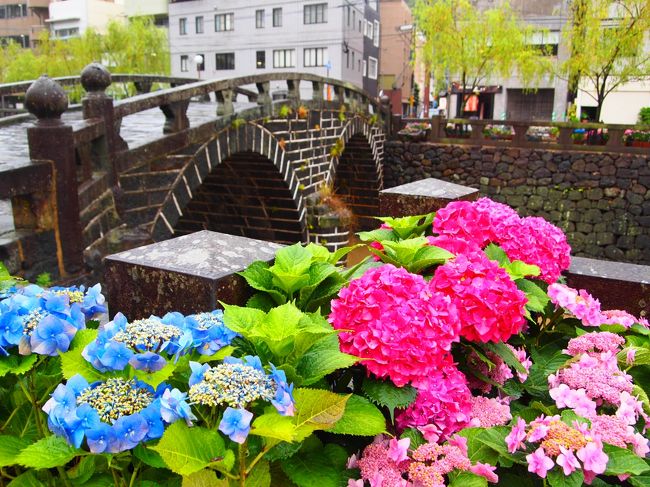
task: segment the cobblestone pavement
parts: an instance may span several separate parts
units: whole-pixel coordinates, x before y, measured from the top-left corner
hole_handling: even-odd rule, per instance
[[[121,134],[131,149],[138,147],[161,137],[165,118],[159,108],[155,108],[126,117],[122,121]],[[24,122],[6,126],[0,126],[0,172],[8,169],[25,165],[29,163],[29,155],[27,141],[27,130],[33,123],[33,119]],[[190,126],[195,126],[216,118],[216,103],[194,102],[189,105],[187,114],[190,122]],[[81,121],[82,115],[80,111],[65,113],[62,118],[65,122],[73,126]],[[236,109],[241,109],[256,105],[249,103],[235,103]]]

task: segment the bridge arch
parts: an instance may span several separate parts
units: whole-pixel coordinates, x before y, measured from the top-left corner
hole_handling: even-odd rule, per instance
[[[156,241],[204,229],[212,230],[266,240],[288,243],[298,241],[307,241],[307,232],[305,202],[299,187],[300,183],[282,144],[266,127],[254,122],[249,122],[236,127],[231,126],[219,132],[200,147],[179,174],[154,220],[151,237]]]
[[[347,205],[355,216],[355,230],[369,230],[378,226],[378,221],[371,217],[379,215],[379,193],[383,188],[383,152],[384,134],[380,129],[369,124],[362,118],[356,117],[346,124],[341,135],[344,142],[344,151],[334,162],[331,173],[331,181],[335,192]]]

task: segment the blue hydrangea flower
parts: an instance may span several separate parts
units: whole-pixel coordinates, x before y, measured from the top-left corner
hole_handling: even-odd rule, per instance
[[[0,353],[7,355],[11,349],[17,347],[20,354],[27,355],[33,353],[55,356],[60,352],[67,351],[72,339],[78,330],[85,328],[85,319],[79,303],[71,303],[68,295],[61,295],[43,289],[38,286],[30,285],[0,302]]]
[[[238,409],[234,409],[228,406],[224,413],[218,429],[230,438],[231,440],[241,444],[246,440],[250,430],[250,425],[253,415],[252,413],[242,408]]]
[[[214,310],[214,311],[191,315],[186,318],[187,325],[192,334],[193,342],[193,347],[199,351],[202,355],[212,355],[225,346],[230,345],[232,341],[238,334],[226,327],[223,321],[223,310]]]
[[[169,423],[171,423],[179,419],[184,419],[190,427],[196,418],[192,413],[187,401],[186,403],[187,394],[177,389],[170,390],[168,388],[163,394],[160,400],[160,408],[162,419]]]
[[[206,363],[202,365],[196,362],[190,362],[191,375],[189,381],[189,385],[190,387],[202,381],[204,377],[206,371],[210,369],[210,365]]]
[[[118,313],[112,321],[100,328],[96,340],[86,346],[82,354],[95,368],[102,372],[123,370],[129,364],[139,370],[154,372],[163,368],[171,357],[177,357],[188,350],[192,343],[191,332],[187,328],[183,316],[178,313],[169,313],[162,318],[154,316],[144,319],[128,322],[124,314]]]
[[[106,302],[105,298],[101,292],[101,285],[99,283],[87,289],[83,286],[59,287],[51,287],[48,291],[61,296],[68,296],[70,303],[79,303],[82,311],[87,319],[91,319],[97,315],[107,312]]]
[[[110,378],[103,382],[88,383],[82,376],[76,375],[65,384],[59,384],[43,408],[48,415],[48,427],[55,434],[61,436],[77,448],[81,447],[85,438],[90,451],[94,453],[116,453],[134,448],[140,443],[161,437],[164,431],[164,425],[169,424],[182,417],[186,419],[194,419],[181,392],[171,393],[169,386],[163,384],[155,391],[148,385],[135,379]],[[168,401],[165,406],[164,418],[162,396],[173,398],[173,403]]]
[[[289,385],[287,381],[285,372],[283,370],[277,369],[271,364],[272,371],[271,376],[277,387],[275,398],[271,402],[281,415],[286,416],[293,416],[295,413],[295,400],[293,396],[293,390],[294,386],[293,383]]]

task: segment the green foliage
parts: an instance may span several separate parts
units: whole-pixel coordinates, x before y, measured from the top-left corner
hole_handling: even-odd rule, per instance
[[[6,467],[15,464],[20,451],[29,445],[28,441],[13,436],[5,435],[0,435],[0,467]]]
[[[172,471],[181,475],[188,476],[209,466],[221,466],[227,470],[231,469],[234,464],[234,454],[225,448],[224,441],[218,432],[199,427],[189,428],[183,421],[178,421],[168,427],[158,444],[150,448],[159,453],[166,464]]]
[[[48,436],[22,449],[16,457],[16,463],[29,468],[39,469],[46,468],[51,468],[64,465],[77,456],[85,454],[84,452],[69,445],[64,438],[57,436]]]
[[[29,371],[37,363],[38,356],[34,354],[30,355],[22,356],[11,355],[7,357],[0,357],[0,378],[10,373],[17,375],[21,375]]]
[[[569,357],[562,353],[566,341],[558,340],[531,350],[531,357],[533,364],[530,369],[529,377],[524,385],[525,389],[534,397],[548,398],[548,376],[555,373],[560,368],[568,361]]]
[[[386,431],[386,421],[380,410],[366,399],[357,395],[352,395],[348,400],[345,407],[345,411],[343,415],[332,428],[328,430],[331,433],[360,436],[368,436],[373,437]]]
[[[397,267],[403,267],[411,273],[420,273],[433,266],[443,264],[449,259],[453,257],[453,254],[442,248],[430,245],[425,237],[406,239],[397,242],[389,241],[382,241],[383,251],[369,246],[368,249],[385,263],[391,264]]]
[[[328,391],[317,389],[297,389],[294,394],[296,403],[296,407],[297,413],[294,417],[294,423],[296,427],[296,439],[301,440],[305,438],[315,431],[320,430],[327,430],[333,427],[343,416],[345,412],[346,404],[351,395],[340,395]]]
[[[8,289],[18,284],[26,283],[25,281],[18,277],[11,275],[8,270],[6,266],[0,261],[0,292],[6,291]]]
[[[362,386],[363,393],[373,402],[388,409],[392,421],[394,417],[394,410],[406,408],[415,401],[417,394],[417,389],[408,385],[400,388],[396,386],[391,382],[366,378]]]
[[[49,273],[42,273],[37,276],[37,278],[35,284],[43,288],[51,286],[52,284],[51,274]]]
[[[250,265],[247,269],[240,273],[251,287],[260,292],[255,296],[253,303],[257,304],[268,311],[270,302],[280,305],[295,300],[296,306],[302,310],[312,312],[316,311],[321,307],[328,307],[331,300],[346,283],[346,272],[335,265],[354,247],[347,247],[339,250],[335,253],[331,253],[324,247],[312,244],[303,247],[300,243],[280,249],[276,254],[275,262],[272,266],[262,261],[257,261]],[[258,296],[261,292],[264,297]]]
[[[278,113],[279,117],[283,118],[287,118],[290,117],[293,112],[292,108],[290,106],[286,105],[282,105]]]
[[[562,470],[558,468],[554,468],[548,472],[547,476],[548,484],[552,487],[579,487],[583,485],[584,479],[584,475],[582,471],[578,470],[574,472],[570,475],[566,477]]]
[[[649,471],[650,467],[645,461],[630,450],[608,444],[604,444],[603,450],[609,458],[606,471],[605,472],[606,475],[617,475],[628,474],[639,475]]]
[[[650,107],[642,107],[639,112],[639,116],[638,117],[639,123],[643,124],[644,125],[650,125]]]
[[[345,484],[348,478],[345,474],[347,457],[347,453],[341,446],[331,444],[315,449],[309,449],[301,452],[281,462],[282,469],[287,476],[293,483],[299,487],[314,487],[316,478],[318,483],[319,487],[338,487]]]

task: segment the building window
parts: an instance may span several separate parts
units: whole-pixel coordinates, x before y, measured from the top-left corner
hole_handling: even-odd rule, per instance
[[[349,64],[350,58],[350,53],[348,49],[346,52],[345,50],[346,58],[346,68],[349,69],[349,68],[350,62]]]
[[[362,72],[362,61],[360,58],[358,61],[358,71],[361,72]]]
[[[363,69],[362,73],[364,77],[367,77],[367,61],[365,60],[363,60],[362,69]]]
[[[351,12],[350,5],[348,5],[347,8],[347,26],[350,27],[350,18]]]
[[[372,22],[368,21],[367,20],[366,33],[365,32],[367,38],[373,39],[374,37],[374,26]]]
[[[354,26],[356,25],[356,10],[353,9],[352,12],[352,27],[354,30]]]
[[[204,33],[204,17],[202,16],[197,16],[195,19],[195,30],[197,34],[201,34]]]
[[[355,68],[355,51],[352,51],[351,56],[351,64],[353,71]]]
[[[234,31],[234,13],[227,13],[225,14],[219,14],[215,15],[215,32],[230,31]]]
[[[55,30],[55,37],[62,39],[78,36],[79,34],[79,28],[67,28],[63,29],[59,29]]]
[[[327,3],[319,3],[321,4],[304,5],[304,24],[310,24],[327,23]]]
[[[181,72],[188,72],[189,70],[189,64],[188,66],[189,61],[189,57],[186,55],[181,55],[180,58],[180,68]]]
[[[304,48],[304,54],[303,61],[304,67],[320,67],[325,66],[326,62],[327,52],[327,48]]]
[[[295,49],[287,49],[283,50],[273,50],[273,68],[291,68],[295,67]]]
[[[370,57],[368,59],[368,76],[370,79],[374,79],[376,80],[378,76],[378,61],[376,58]]]
[[[264,69],[266,65],[266,55],[265,57],[266,52],[264,51],[256,51],[256,68],[259,69]]]
[[[0,19],[7,19],[24,17],[28,16],[27,3],[11,5],[4,5],[0,6]]]
[[[202,54],[197,54],[194,59],[195,61],[200,57],[201,62],[196,64],[196,68],[198,72],[203,71],[205,71],[205,56]]]
[[[358,23],[358,29],[359,33],[361,33],[363,32],[363,28],[362,26],[365,21],[359,20]]]
[[[380,31],[379,32],[380,26],[379,21],[375,20],[374,23],[374,29],[373,33],[374,35],[373,39],[373,43],[375,47],[379,47]]]
[[[235,52],[229,53],[217,53],[215,56],[215,60],[216,70],[235,70]]]
[[[259,29],[264,28],[265,14],[265,10],[261,9],[262,10],[256,10],[255,15],[256,24],[256,28]]]
[[[182,35],[186,35],[187,33],[187,18],[180,18],[179,21],[179,34]]]
[[[274,8],[272,12],[273,22],[273,27],[281,27],[282,25],[282,8]]]

